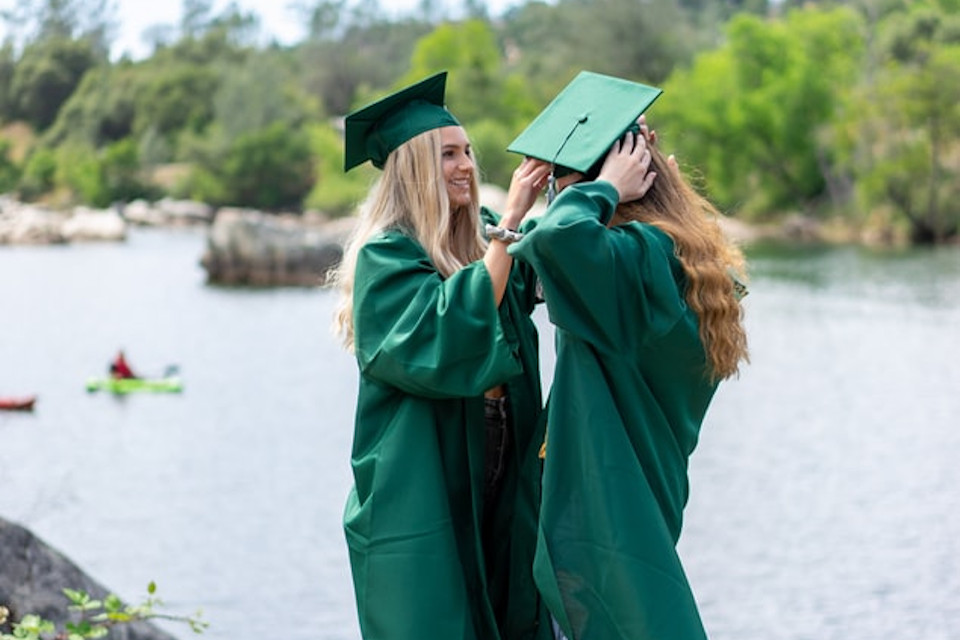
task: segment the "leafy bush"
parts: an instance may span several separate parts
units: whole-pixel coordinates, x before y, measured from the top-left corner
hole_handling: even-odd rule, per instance
[[[139,144],[132,138],[127,138],[109,146],[101,152],[102,177],[108,201],[113,202],[127,202],[140,198],[145,198],[149,199],[156,195],[141,176],[141,164],[139,158]]]
[[[484,119],[470,125],[468,132],[481,173],[480,177],[481,181],[498,185],[504,188],[508,187],[514,170],[522,158],[518,155],[509,153],[505,150],[514,137],[514,133],[498,121]]]
[[[10,159],[10,154],[12,143],[7,140],[0,139],[0,193],[8,192],[15,188],[19,178],[19,169],[15,163]]]
[[[56,169],[54,183],[54,188],[64,188],[70,195],[72,200],[98,207],[107,206],[110,202],[110,196],[104,179],[103,168],[96,151],[92,146],[84,144],[74,143],[59,147],[56,151]]]
[[[33,614],[24,615],[19,621],[12,624],[13,634],[0,633],[0,640],[85,640],[107,637],[110,629],[115,626],[154,619],[163,619],[186,623],[195,633],[201,633],[210,625],[202,620],[202,612],[198,612],[193,616],[173,616],[159,613],[157,609],[164,603],[155,596],[157,586],[152,581],[147,588],[148,595],[140,605],[126,605],[116,594],[109,594],[102,600],[93,599],[87,592],[65,588],[63,592],[69,602],[68,609],[78,615],[78,620],[66,623],[60,631],[54,622]],[[0,605],[0,625],[6,624],[10,610]]]
[[[347,174],[343,170],[343,142],[340,134],[332,128],[324,125],[312,127],[310,134],[312,152],[316,160],[316,180],[306,200],[306,207],[319,210],[333,217],[348,215],[365,197],[377,174],[376,170],[367,164],[356,168]]]
[[[227,191],[222,179],[212,171],[202,166],[195,166],[183,179],[173,186],[171,192],[174,197],[189,199],[214,205],[221,205],[228,201]]]
[[[39,130],[45,129],[53,123],[61,106],[68,100],[87,71],[95,65],[97,56],[92,43],[87,40],[74,40],[50,38],[34,41],[26,46],[10,80],[10,92],[14,99],[14,116],[24,118]]]
[[[28,201],[36,199],[53,188],[57,165],[57,159],[54,150],[46,148],[36,148],[28,157],[17,188],[21,198]]]
[[[314,181],[314,165],[309,142],[305,136],[280,122],[276,122],[264,129],[239,136],[231,146],[223,163],[222,177],[229,204],[272,210],[287,208],[300,209]]]

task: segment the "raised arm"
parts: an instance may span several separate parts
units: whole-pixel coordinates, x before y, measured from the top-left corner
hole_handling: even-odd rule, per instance
[[[520,373],[522,369],[516,350],[502,330],[488,272],[480,261],[466,266],[447,278],[440,277],[419,245],[399,232],[390,232],[370,241],[358,255],[354,312],[357,357],[363,373],[380,382],[413,394],[435,398],[473,396]]]
[[[516,231],[535,202],[549,175],[550,165],[541,161],[525,158],[513,174],[504,210],[499,225],[508,230]],[[502,301],[513,260],[507,251],[507,243],[492,238],[483,260],[490,275],[494,290],[494,295],[497,305]]]

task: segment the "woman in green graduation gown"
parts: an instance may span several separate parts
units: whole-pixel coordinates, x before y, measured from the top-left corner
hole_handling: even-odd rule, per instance
[[[576,79],[511,148],[576,171],[560,182],[595,177],[564,187],[536,227],[510,248],[511,255],[533,266],[541,278],[550,318],[557,328],[557,362],[549,400],[540,535],[534,574],[558,628],[558,636],[576,640],[703,640],[706,636],[694,597],[675,549],[688,495],[687,462],[719,380],[735,375],[748,353],[735,278],[743,270],[742,254],[723,237],[712,206],[696,194],[642,133],[624,132],[661,92],[645,86],[594,74]]]
[[[511,238],[544,185],[549,170],[525,160],[515,172],[502,218],[478,206],[477,168],[466,133],[443,105],[445,73],[440,73],[347,116],[345,170],[369,160],[383,172],[365,204],[336,278],[343,295],[336,322],[348,346],[355,352],[360,372],[352,461],[354,480],[344,518],[361,630],[365,640],[484,640],[549,638],[549,621],[544,623],[532,575],[540,465],[537,454],[543,435],[537,337],[530,315],[536,302],[535,277],[529,266],[514,265],[503,241],[485,238],[486,222],[492,237]]]

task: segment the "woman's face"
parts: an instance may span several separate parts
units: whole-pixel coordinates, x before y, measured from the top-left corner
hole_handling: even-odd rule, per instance
[[[475,167],[472,149],[463,128],[458,126],[448,126],[440,128],[442,152],[442,164],[443,172],[451,207],[456,208],[470,205],[472,201],[472,186]]]

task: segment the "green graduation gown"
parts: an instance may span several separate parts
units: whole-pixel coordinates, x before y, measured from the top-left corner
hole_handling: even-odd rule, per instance
[[[617,204],[617,191],[607,182],[577,184],[564,190],[533,231],[509,250],[516,257],[532,265],[540,276],[550,318],[557,328],[557,357],[555,375],[549,399],[540,528],[534,573],[544,601],[570,640],[701,640],[706,637],[693,595],[676,551],[688,491],[687,464],[716,385],[704,376],[706,357],[698,332],[698,319],[684,301],[685,277],[669,237],[652,226],[636,223],[606,228]]]
[[[523,640],[540,637],[549,629],[532,576],[541,463],[537,455],[544,433],[536,327],[530,317],[536,300],[535,277],[528,265],[514,264],[502,304],[496,305],[491,279],[482,261],[474,262],[445,279],[435,268],[420,244],[400,230],[389,230],[370,239],[358,254],[354,290],[355,350],[360,372],[352,461],[354,484],[346,504],[344,520],[362,635],[367,640]],[[481,536],[485,445],[484,390],[506,383],[513,414],[512,448],[491,522],[484,523],[498,544],[488,546],[485,560]],[[493,222],[492,214],[484,209],[485,220]]]

